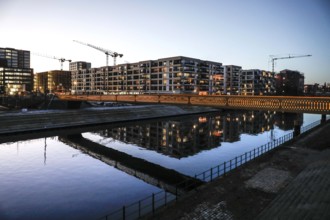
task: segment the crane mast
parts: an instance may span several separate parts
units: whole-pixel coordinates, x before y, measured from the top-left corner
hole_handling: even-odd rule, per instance
[[[108,66],[109,56],[109,54],[112,58],[113,56],[114,66],[116,65],[116,59],[119,55],[120,58],[124,55],[117,52],[114,52],[110,50],[99,47],[91,44],[75,40],[73,40],[73,41],[83,45],[88,46],[95,49],[100,51],[106,54],[106,66]]]
[[[289,54],[288,56],[284,57],[275,57],[274,55],[270,55],[272,62],[272,71],[274,74],[274,70],[275,60],[284,59],[298,58],[305,57],[309,57],[313,55],[302,55],[292,56]]]
[[[70,62],[72,61],[71,59],[59,58],[54,56],[50,56],[42,54],[37,53],[33,53],[31,54],[47,58],[59,60],[61,64],[61,70],[63,70],[63,63],[66,61]]]

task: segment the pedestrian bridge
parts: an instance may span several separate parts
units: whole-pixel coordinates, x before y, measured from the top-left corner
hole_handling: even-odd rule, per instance
[[[320,114],[330,114],[330,97],[318,97],[296,96],[238,96],[216,95],[205,95],[171,94],[147,94],[125,95],[77,95],[57,94],[57,96],[60,100],[67,101],[88,101],[111,102],[147,103],[176,104],[198,105],[220,107],[220,108],[237,109],[266,110],[274,111],[291,112],[311,113]]]

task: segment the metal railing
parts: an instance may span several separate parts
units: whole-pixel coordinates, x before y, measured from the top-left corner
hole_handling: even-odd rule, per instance
[[[155,213],[156,209],[166,205],[171,202],[180,198],[182,190],[179,193],[179,189],[185,188],[188,191],[194,188],[194,186],[186,182],[182,182],[176,186],[176,194],[170,193],[164,190],[152,194],[152,195],[131,204],[123,207],[99,219],[117,219],[124,219],[122,220],[131,219],[137,219],[145,215]],[[294,132],[291,132],[270,142],[234,158],[228,161],[224,162],[201,173],[195,175],[195,178],[207,182],[213,181],[217,178],[222,176],[231,171],[246,163],[279,146],[293,139],[294,137]],[[321,124],[321,121],[316,121],[312,123],[301,128],[301,134],[308,131],[313,128]],[[329,118],[325,119],[329,121]]]
[[[156,209],[162,207],[166,205],[177,198],[177,196],[170,193],[166,191],[159,191],[161,192],[153,193],[152,195],[126,206],[124,206],[120,209],[100,219],[137,219],[141,217],[142,216],[152,213],[154,213]]]
[[[237,168],[247,162],[256,158],[265,153],[286,142],[294,138],[293,133],[294,132],[292,132],[261,146],[243,154],[236,157],[228,161],[226,161],[201,173],[195,175],[195,178],[208,182],[213,180]]]

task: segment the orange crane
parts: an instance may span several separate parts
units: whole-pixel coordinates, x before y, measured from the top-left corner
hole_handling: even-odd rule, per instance
[[[288,56],[284,57],[277,57],[273,55],[270,55],[272,62],[272,71],[274,74],[274,70],[275,60],[284,59],[298,58],[305,57],[309,57],[313,55],[297,55],[293,56],[289,54]]]
[[[37,53],[33,53],[31,54],[35,55],[48,58],[59,60],[61,64],[61,70],[63,70],[63,63],[66,61],[71,62],[72,60],[70,59],[60,58],[53,56],[46,55]]]
[[[106,66],[108,66],[108,63],[109,55],[113,57],[114,61],[114,67],[116,64],[116,59],[119,55],[120,59],[124,55],[117,52],[114,52],[110,50],[106,49],[96,46],[92,45],[88,43],[80,42],[82,41],[73,40],[73,41],[78,43],[84,45],[88,46],[105,53],[106,55]]]

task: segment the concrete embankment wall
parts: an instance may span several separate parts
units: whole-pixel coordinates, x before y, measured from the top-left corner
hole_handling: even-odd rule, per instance
[[[61,128],[78,127],[88,125],[93,125],[109,123],[116,123],[141,120],[146,119],[152,119],[166,117],[176,116],[218,111],[217,109],[209,107],[187,106],[155,105],[145,105],[143,106],[129,106],[109,108],[94,108],[75,110],[52,110],[38,111],[16,112],[4,112],[0,113],[0,135],[24,132],[48,130]]]
[[[125,153],[102,145],[89,140],[85,138],[80,134],[76,134],[74,135],[60,136],[59,140],[65,143],[70,146],[80,150],[118,169],[136,177],[143,180],[148,183],[157,186],[162,186],[162,188],[174,194],[179,193],[183,193],[188,190],[190,190],[199,186],[203,183],[202,181],[180,173],[172,169],[169,169],[143,159],[135,157],[131,155]]]

